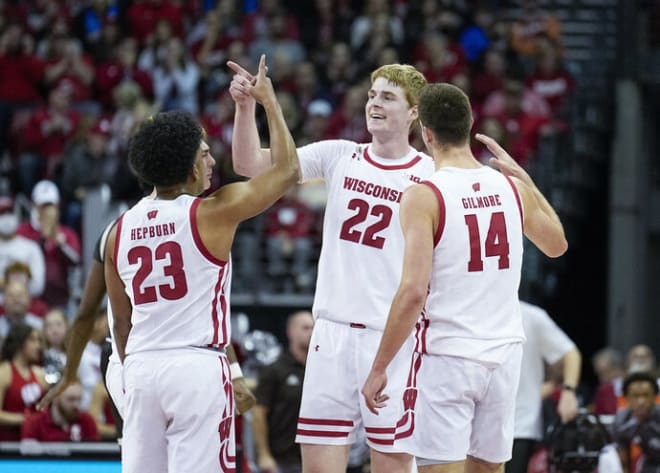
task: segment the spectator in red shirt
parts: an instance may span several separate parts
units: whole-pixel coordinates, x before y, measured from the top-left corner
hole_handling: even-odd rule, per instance
[[[258,2],[258,8],[244,17],[242,24],[242,39],[245,44],[250,44],[255,40],[260,39],[269,34],[270,21],[272,17],[278,14],[285,14],[285,37],[292,40],[298,40],[300,35],[297,21],[295,17],[287,12],[282,6],[280,0],[263,0]]]
[[[41,100],[39,89],[44,71],[44,62],[34,54],[34,39],[18,24],[8,25],[0,38],[0,101],[18,104],[34,104]]]
[[[23,323],[14,323],[3,344],[0,359],[0,441],[18,441],[20,437],[20,427],[30,412],[34,412],[36,404],[43,394],[47,386],[42,369],[37,366],[41,355],[41,336],[38,330]]]
[[[27,109],[34,108],[41,100],[39,89],[43,75],[44,67],[43,61],[34,54],[34,39],[18,24],[9,24],[0,38],[0,156],[8,146],[10,125],[15,112],[21,109]]]
[[[494,92],[502,90],[504,85],[506,69],[506,59],[502,53],[496,49],[490,49],[485,54],[483,58],[483,68],[474,74],[472,80],[472,90],[471,101],[482,105],[488,96]]]
[[[127,18],[132,37],[133,37],[143,46],[152,39],[157,23],[161,20],[168,22],[177,36],[182,37],[184,16],[182,8],[173,2],[166,0],[137,0],[127,9]]]
[[[466,60],[465,55],[461,48],[458,44],[450,42],[446,36],[437,32],[430,32],[423,36],[415,49],[414,55],[417,67],[425,76],[429,82],[449,82],[455,75],[463,72],[466,68]]]
[[[69,34],[69,26],[66,19],[60,17],[52,26],[51,35],[40,45],[44,50],[46,63],[45,72],[45,81],[49,88],[55,88],[63,84],[68,84],[71,88],[75,103],[91,101],[92,97],[92,84],[95,74],[95,68],[93,62],[89,56],[83,53],[81,43]]]
[[[114,109],[113,94],[117,86],[123,83],[131,81],[139,85],[143,97],[153,97],[153,85],[151,76],[146,72],[138,68],[137,64],[138,50],[137,42],[132,38],[126,38],[115,48],[113,59],[109,62],[98,67],[96,78],[96,88],[98,97],[105,109],[108,110]]]
[[[82,386],[78,383],[68,386],[53,402],[49,409],[29,416],[21,427],[21,440],[31,439],[43,442],[90,441],[100,441],[100,436],[95,421],[90,414],[81,410],[80,406],[82,395]]]
[[[59,211],[60,195],[57,186],[51,181],[41,181],[34,188],[32,195],[33,207],[30,220],[19,225],[18,234],[35,241],[39,243],[44,253],[46,265],[46,283],[42,298],[51,307],[65,308],[69,302],[69,288],[68,281],[69,271],[80,263],[80,257],[81,245],[79,237],[74,230],[59,223]]]
[[[568,71],[563,68],[560,55],[556,47],[548,43],[548,46],[543,48],[538,55],[536,72],[526,80],[527,87],[545,99],[551,107],[553,115],[557,117],[565,115],[567,106],[574,88],[574,80]]]
[[[504,127],[509,151],[511,155],[520,165],[525,166],[538,150],[540,136],[550,134],[554,132],[550,117],[527,112],[523,107],[524,95],[524,87],[521,82],[510,80],[505,83],[504,95],[505,105],[501,113],[493,115]]]
[[[599,383],[593,398],[593,410],[596,415],[615,415],[618,408],[618,399],[623,396],[623,380],[625,373],[623,358],[620,352],[610,347],[605,347],[594,354],[592,358],[592,365]]]
[[[17,165],[19,183],[23,192],[29,194],[38,180],[54,176],[60,164],[65,147],[75,134],[81,119],[81,114],[71,108],[72,90],[70,86],[64,84],[50,91],[47,107],[35,111],[31,116],[28,122],[19,132],[19,139],[24,149],[19,158]]]

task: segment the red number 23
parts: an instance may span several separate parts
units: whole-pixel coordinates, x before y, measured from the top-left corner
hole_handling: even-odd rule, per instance
[[[157,246],[154,252],[148,246],[137,246],[130,249],[128,253],[128,260],[131,265],[140,264],[132,282],[134,301],[136,305],[153,302],[158,299],[158,295],[167,300],[176,300],[186,296],[188,288],[183,265],[182,251],[179,243],[168,241]],[[164,275],[172,278],[172,284],[161,284],[157,286],[148,286],[142,287],[143,282],[152,273],[154,257],[158,260],[163,260],[169,257],[169,264],[163,268]]]

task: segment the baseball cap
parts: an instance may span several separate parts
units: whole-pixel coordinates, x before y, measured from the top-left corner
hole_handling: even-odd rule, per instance
[[[109,137],[111,133],[110,126],[110,121],[104,118],[97,121],[91,128],[89,132],[95,134],[101,135],[107,137]]]
[[[47,180],[42,180],[36,184],[32,192],[32,203],[38,206],[48,204],[59,204],[60,197],[58,188],[54,182]]]
[[[327,117],[331,115],[332,111],[332,105],[328,101],[321,99],[314,100],[308,105],[307,112],[309,116],[318,116]]]

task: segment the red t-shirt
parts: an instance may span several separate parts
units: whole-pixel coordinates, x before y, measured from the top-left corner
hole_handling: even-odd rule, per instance
[[[14,413],[22,413],[27,414],[34,411],[36,404],[43,394],[42,388],[33,370],[30,370],[30,377],[27,379],[23,378],[15,366],[13,362],[10,362],[11,372],[11,382],[4,394],[4,400],[2,404],[2,410]],[[0,441],[18,441],[20,438],[20,431],[19,427],[0,426]]]
[[[77,233],[71,228],[64,225],[59,225],[60,231],[64,234],[66,244],[72,254],[68,254],[53,240],[44,240],[39,230],[35,229],[29,222],[23,222],[18,227],[17,234],[37,242],[44,252],[46,272],[46,279],[44,292],[42,296],[43,301],[50,307],[57,307],[66,306],[69,299],[68,274],[69,269],[80,262],[81,243]]]
[[[28,417],[21,428],[21,439],[32,439],[44,442],[90,441],[100,441],[100,436],[96,424],[92,416],[86,412],[81,412],[78,420],[65,428],[55,424],[52,419],[51,413],[51,409],[33,414]]]

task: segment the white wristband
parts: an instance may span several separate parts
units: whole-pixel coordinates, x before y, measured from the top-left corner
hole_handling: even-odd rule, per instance
[[[240,366],[238,362],[234,362],[230,364],[230,368],[231,378],[232,381],[238,378],[242,378],[243,374]]]

